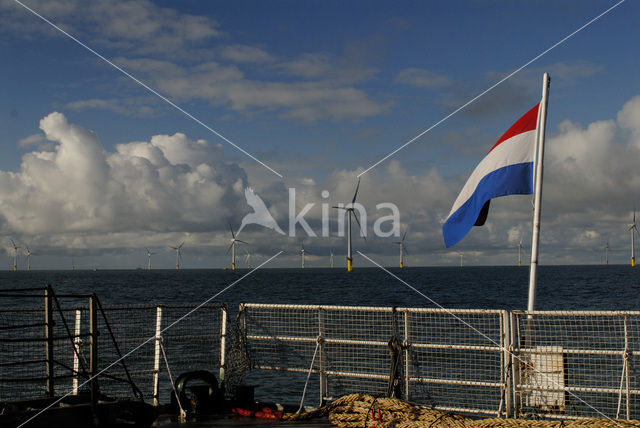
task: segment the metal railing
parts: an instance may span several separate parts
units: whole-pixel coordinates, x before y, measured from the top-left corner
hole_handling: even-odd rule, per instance
[[[538,312],[473,310],[254,304],[240,304],[239,317],[253,369],[295,374],[295,382],[305,382],[301,374],[310,372],[316,376],[319,403],[353,392],[398,396],[439,410],[502,417],[573,419],[595,417],[636,419],[640,417],[640,380],[633,356],[640,351],[640,312],[573,311],[569,312],[551,311]]]
[[[91,304],[64,308],[57,312],[51,310],[51,297],[43,293],[44,306],[35,307],[19,307],[13,301],[11,306],[0,305],[0,402],[79,393],[83,389],[99,386],[101,392],[112,397],[132,396],[131,386],[123,381],[130,378],[146,398],[151,398],[155,404],[169,401],[171,387],[166,365],[177,374],[190,370],[203,370],[218,371],[221,383],[224,378],[226,347],[227,310],[224,304],[211,304],[198,306],[198,310],[178,323],[173,323],[197,305],[164,305],[106,306],[101,308],[105,316],[98,317],[94,308],[92,317]],[[0,293],[0,298],[7,296],[17,301],[38,296],[12,294]],[[86,383],[91,373],[99,373],[98,382]],[[116,363],[123,355],[125,364]],[[106,333],[110,330],[113,334],[113,339]]]

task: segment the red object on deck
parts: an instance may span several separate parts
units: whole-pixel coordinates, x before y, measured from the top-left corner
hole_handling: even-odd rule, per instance
[[[265,406],[262,410],[257,411],[248,409],[238,408],[233,408],[232,412],[241,416],[250,417],[254,418],[261,419],[282,420],[283,412],[274,410]]]

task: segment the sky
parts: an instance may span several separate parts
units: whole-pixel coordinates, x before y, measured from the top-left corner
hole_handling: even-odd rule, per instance
[[[238,253],[250,252],[253,266],[284,250],[268,267],[298,266],[300,245],[305,244],[307,267],[327,267],[331,251],[337,266],[345,266],[346,239],[338,234],[340,212],[330,206],[351,202],[359,174],[363,173],[357,199],[367,211],[367,240],[354,236],[354,248],[384,265],[397,265],[397,237],[374,236],[374,223],[390,213],[378,204],[395,203],[400,215],[400,233],[406,232],[407,266],[456,266],[462,252],[465,265],[515,265],[520,239],[527,253],[531,239],[531,195],[494,199],[486,226],[474,228],[458,245],[445,249],[441,227],[460,189],[476,165],[510,125],[540,100],[543,72],[551,74],[547,127],[540,264],[603,264],[607,242],[610,263],[629,263],[631,222],[635,203],[640,209],[640,60],[637,55],[639,2],[625,1],[566,40],[562,40],[617,3],[606,1],[332,1],[58,1],[0,0],[0,261],[0,269],[12,269],[15,242],[19,249],[18,269],[25,269],[25,249],[29,247],[33,269],[94,268],[107,269],[146,267],[149,247],[154,268],[174,268],[176,255],[170,247],[183,242],[183,268],[216,268],[229,266],[230,227],[237,231],[244,216],[252,211],[244,197],[247,186],[260,196],[279,225],[289,232],[291,189],[295,189],[294,217],[312,203],[304,218],[318,236],[309,236],[299,224],[291,237],[254,224],[241,231]],[[438,125],[370,170],[372,165],[434,125]],[[36,13],[66,31],[67,36],[39,18]],[[372,265],[356,255],[355,267]],[[323,220],[330,227],[328,236],[321,235]],[[518,69],[514,75],[487,92],[495,84]],[[483,92],[474,102],[448,116]]]

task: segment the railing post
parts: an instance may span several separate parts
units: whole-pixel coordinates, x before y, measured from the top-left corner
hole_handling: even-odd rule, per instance
[[[520,364],[519,351],[520,349],[519,320],[516,314],[509,312],[510,323],[511,347],[510,360],[511,364],[512,392],[512,398],[513,414],[514,418],[517,418],[520,407],[520,397],[517,391],[517,386],[520,381]]]
[[[226,306],[222,306],[221,313],[221,319],[220,342],[220,360],[219,379],[219,383],[220,389],[224,387],[225,374],[226,358],[226,345],[227,327],[228,315]]]
[[[159,403],[159,376],[160,370],[161,348],[161,344],[162,336],[161,338],[162,326],[162,307],[158,306],[156,309],[156,317],[155,340],[154,365],[153,378],[153,405],[158,407]]]
[[[318,328],[319,326],[318,335],[318,367],[320,395],[319,406],[323,406],[328,392],[328,380],[325,373],[324,348],[325,315],[323,307],[318,307]]]
[[[75,351],[73,357],[73,366],[74,376],[72,382],[72,395],[78,395],[79,372],[80,362],[79,356],[81,351],[81,346],[82,340],[80,336],[81,332],[81,315],[82,311],[78,308],[75,313],[74,345]]]
[[[54,372],[54,340],[53,342],[54,333],[53,328],[52,295],[51,285],[46,285],[45,290],[45,336],[46,340],[45,347],[45,354],[46,363],[45,361],[46,383],[46,395],[49,397],[55,397]]]
[[[630,355],[629,348],[628,325],[628,316],[624,315],[624,320],[625,347],[624,358],[625,371],[626,393],[626,416],[627,420],[631,420],[630,399],[629,371],[630,367],[629,361]]]
[[[92,407],[94,408],[97,403],[99,390],[97,377],[98,369],[98,333],[97,304],[96,300],[97,298],[94,293],[89,299],[89,324],[90,346],[90,368],[89,373],[90,379],[89,383],[90,389]]]
[[[409,333],[410,335],[409,326],[409,313],[408,309],[404,309],[404,338],[402,346],[403,346],[405,357],[405,380],[404,378],[405,386],[405,400],[410,402],[410,346]]]
[[[511,362],[511,333],[509,316],[509,312],[505,310],[501,311],[502,327],[502,336],[503,360],[502,371],[503,393],[505,400],[505,417],[509,418],[511,414],[513,406],[511,392],[509,386]]]

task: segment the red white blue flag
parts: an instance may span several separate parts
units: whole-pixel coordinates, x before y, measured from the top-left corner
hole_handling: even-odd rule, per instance
[[[490,200],[497,197],[515,194],[533,194],[534,163],[536,144],[536,132],[539,104],[537,104],[509,128],[505,133],[496,143],[470,176],[453,205],[452,209],[443,226],[443,234],[446,247],[450,247],[460,241],[474,225],[480,226],[485,223],[488,213]]]

